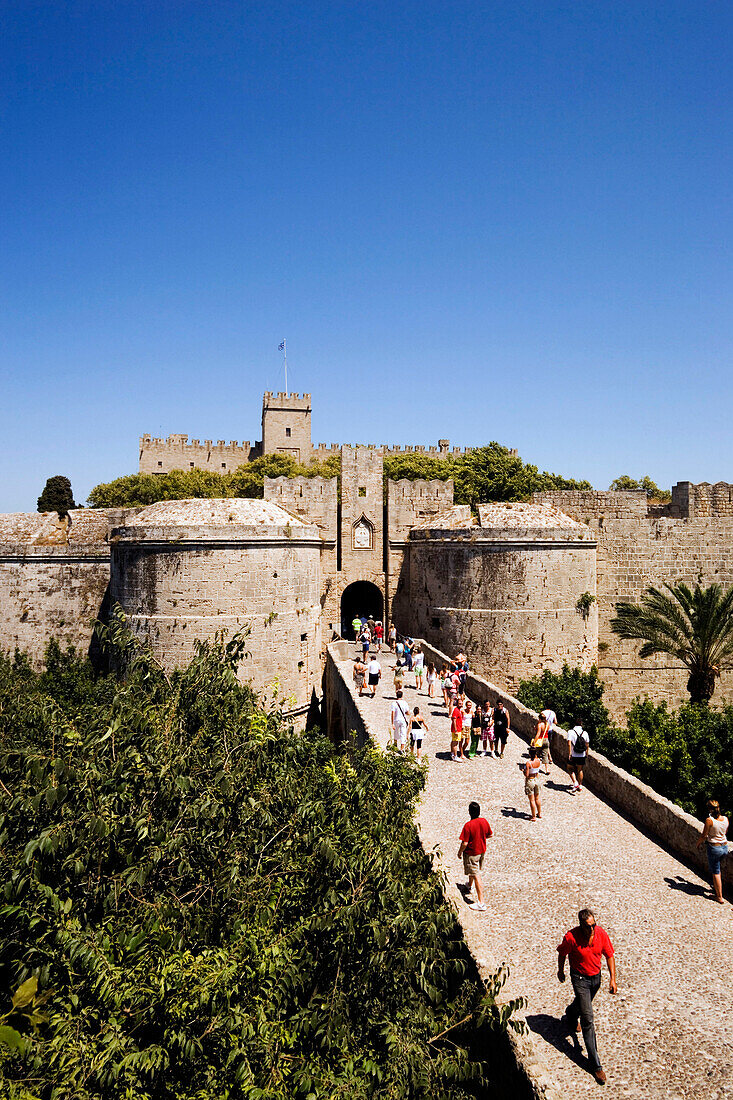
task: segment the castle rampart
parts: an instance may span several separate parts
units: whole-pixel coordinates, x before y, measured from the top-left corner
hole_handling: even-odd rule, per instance
[[[699,581],[704,585],[717,582],[724,586],[733,585],[733,511],[727,512],[731,495],[727,483],[695,485],[683,481],[673,488],[671,504],[662,507],[672,513],[659,515],[659,508],[648,504],[644,493],[550,492],[535,495],[534,500],[554,505],[586,525],[597,542],[597,593],[599,624],[598,670],[606,686],[605,701],[617,718],[622,717],[633,697],[647,695],[656,702],[665,700],[677,704],[687,700],[687,669],[662,655],[642,660],[638,655],[639,643],[623,641],[611,631],[610,624],[618,600],[639,602],[649,586],[658,587],[681,580],[693,586]],[[733,699],[733,672],[723,672],[716,688],[716,700]],[[710,509],[701,516],[700,509]]]

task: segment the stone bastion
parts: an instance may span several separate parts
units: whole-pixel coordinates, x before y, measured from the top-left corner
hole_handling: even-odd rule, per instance
[[[222,630],[229,636],[247,626],[250,630],[242,675],[260,687],[279,680],[279,692],[292,700],[286,709],[307,706],[320,679],[320,538],[316,525],[306,525],[270,501],[238,499],[190,499],[155,503],[136,514],[131,525],[114,528],[111,537],[111,598],[122,606],[134,633],[149,640],[156,657],[167,670],[186,663],[194,655],[194,641],[211,639]]]
[[[474,522],[467,506],[458,506],[412,529],[409,539],[409,602],[413,632],[450,654],[463,650],[471,656],[475,671],[510,690],[521,680],[547,668],[558,672],[565,661],[588,670],[597,659],[598,625],[596,594],[596,542],[588,528],[550,505],[516,503],[479,505],[479,523]]]

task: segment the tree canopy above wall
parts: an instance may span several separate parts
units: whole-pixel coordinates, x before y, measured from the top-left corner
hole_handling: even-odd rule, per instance
[[[537,466],[526,463],[508,448],[494,442],[466,454],[448,456],[442,459],[419,453],[407,453],[384,458],[384,479],[454,480],[454,503],[475,505],[488,500],[511,501],[528,499],[534,491],[592,489],[590,482],[565,478],[560,475],[540,471]],[[336,477],[340,475],[340,458],[336,455],[306,464],[298,463],[292,456],[276,454],[264,456],[224,474],[200,470],[175,470],[165,474],[132,474],[97,486],[88,494],[91,507],[137,507],[163,500],[199,497],[263,497],[264,478],[281,476]]]

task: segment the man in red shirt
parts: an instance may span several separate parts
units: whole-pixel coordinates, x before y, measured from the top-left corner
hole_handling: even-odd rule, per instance
[[[480,816],[480,807],[478,803],[472,801],[469,805],[470,820],[464,825],[460,835],[461,844],[459,849],[458,856],[463,858],[464,871],[468,877],[468,892],[466,896],[467,901],[471,895],[471,885],[475,883],[476,901],[471,903],[471,908],[484,911],[486,907],[483,901],[481,875],[481,870],[486,849],[486,839],[493,836],[491,827],[486,819]]]
[[[595,916],[591,910],[583,909],[578,914],[579,926],[567,932],[558,948],[558,978],[562,983],[565,979],[565,958],[569,959],[571,981],[575,997],[566,1010],[563,1021],[568,1031],[572,1033],[581,1029],[592,1071],[597,1081],[603,1085],[606,1081],[606,1076],[602,1068],[597,1049],[593,1015],[592,1002],[601,984],[601,960],[605,956],[610,976],[609,992],[614,995],[617,991],[614,949],[605,930],[596,924]]]
[[[463,708],[460,699],[456,696],[453,701],[453,708],[451,712],[451,760],[455,761],[458,759],[457,752],[459,748],[459,744],[462,740],[463,718]]]

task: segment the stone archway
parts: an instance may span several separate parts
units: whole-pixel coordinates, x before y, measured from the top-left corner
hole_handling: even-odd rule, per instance
[[[340,617],[342,638],[354,638],[354,631],[351,624],[355,615],[368,617],[372,616],[376,620],[384,621],[384,597],[379,587],[370,581],[356,581],[346,587],[341,597],[341,610]]]

